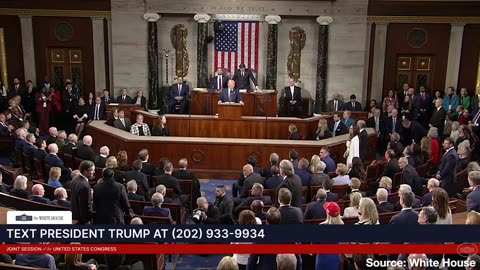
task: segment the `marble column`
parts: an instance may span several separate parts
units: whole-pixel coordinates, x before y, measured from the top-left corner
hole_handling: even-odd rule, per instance
[[[24,72],[25,77],[23,81],[32,80],[33,82],[37,81],[35,66],[35,61],[34,44],[33,33],[32,16],[28,15],[20,15],[21,32],[23,52]],[[40,79],[43,80],[43,76],[47,74],[40,74]]]
[[[372,81],[371,86],[372,92],[378,92],[382,93],[384,88],[383,86],[384,80],[385,59],[387,35],[388,23],[375,23],[374,51],[372,69]]]
[[[208,52],[208,45],[206,40],[208,33],[208,26],[207,22],[212,18],[207,14],[196,14],[193,19],[198,22],[197,43],[197,87],[202,88],[207,88],[208,82],[208,58],[207,60]]]
[[[461,55],[463,36],[464,28],[465,24],[451,24],[451,32],[449,45],[448,60],[446,78],[446,82],[445,88],[451,86],[458,87],[462,86],[457,86],[459,73]]]
[[[328,61],[329,30],[329,25],[333,22],[333,18],[329,16],[319,16],[316,20],[320,25],[319,29],[318,44],[317,67],[316,82],[315,105],[315,113],[320,113],[326,110],[327,81]]]
[[[92,17],[93,41],[94,66],[95,91],[96,95],[103,95],[102,93],[103,89],[106,89],[105,63],[105,54],[104,21],[104,17]]]
[[[276,15],[269,15],[265,17],[265,20],[268,24],[268,28],[267,51],[267,56],[266,79],[266,89],[271,89],[276,90],[277,80],[277,58],[278,36],[278,24],[281,20],[281,17]]]
[[[143,17],[148,23],[148,86],[149,90],[148,99],[148,109],[159,109],[166,108],[166,95],[159,94],[159,78],[158,49],[157,26],[157,22],[160,17],[160,15],[156,13],[145,13]]]

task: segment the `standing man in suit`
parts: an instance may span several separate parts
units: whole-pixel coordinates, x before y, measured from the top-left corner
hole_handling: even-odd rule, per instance
[[[403,128],[410,132],[411,136],[412,142],[405,142],[409,145],[412,143],[420,144],[422,138],[426,136],[427,136],[427,131],[422,124],[414,120],[410,121],[409,119],[403,119],[402,124]]]
[[[229,80],[227,86],[228,84],[228,88],[226,88],[222,89],[222,91],[220,95],[220,98],[217,104],[229,102],[239,103],[243,105],[243,99],[238,89],[239,88],[235,88],[236,84],[234,80]]]
[[[279,209],[281,216],[281,220],[280,224],[302,224],[303,222],[303,217],[301,209],[298,207],[294,207],[290,205],[290,204],[292,200],[292,195],[291,191],[287,188],[281,188],[278,193],[278,202],[280,206]]]
[[[412,209],[412,207],[415,197],[414,193],[410,191],[404,191],[399,193],[400,197],[400,204],[402,208],[401,212],[392,217],[389,223],[389,224],[404,225],[414,225],[418,224],[418,213]]]
[[[127,89],[125,88],[124,87],[121,91],[121,95],[117,97],[117,103],[122,104],[132,104],[132,99],[131,97],[127,95]]]
[[[287,112],[287,116],[289,116],[298,117],[300,113],[302,96],[301,98],[301,88],[297,86],[295,86],[295,81],[292,77],[289,80],[289,86],[284,88],[284,98],[285,106],[287,106],[286,110]]]
[[[158,193],[154,193],[152,196],[151,201],[153,206],[146,206],[143,211],[143,215],[145,216],[149,216],[166,217],[172,220],[170,209],[166,208],[162,208],[162,205],[164,201],[164,198],[162,194]]]
[[[91,110],[89,113],[89,118],[93,120],[106,120],[106,110],[105,106],[102,102],[101,98],[96,96],[95,103],[91,108]]]
[[[300,179],[298,175],[294,174],[294,168],[292,162],[288,160],[282,160],[280,163],[280,174],[283,178],[282,183],[277,187],[276,194],[276,198],[279,198],[278,195],[280,188],[287,188],[291,191],[292,195],[292,200],[291,205],[297,207],[301,207],[302,203],[302,184]]]
[[[251,70],[246,68],[245,63],[244,65],[243,63],[239,65],[239,69],[235,71],[234,76],[233,74],[232,80],[234,80],[236,85],[237,85],[238,89],[247,89],[247,92],[251,92],[250,85],[250,80],[253,80],[252,81],[255,86],[255,90],[259,90],[259,88],[256,80]]]
[[[473,190],[467,197],[466,199],[467,207],[467,211],[469,212],[473,210],[474,211],[480,212],[480,188],[477,187],[480,185],[480,172],[478,171],[473,171],[468,174],[468,181]]]
[[[430,121],[429,128],[433,127],[437,128],[438,133],[438,137],[441,138],[443,137],[444,128],[446,115],[446,112],[443,107],[443,99],[439,98],[438,97],[435,101],[435,108],[432,114]]]
[[[403,90],[398,91],[396,94],[398,101],[398,108],[402,108],[403,107],[404,99],[405,101],[405,96],[407,96],[409,88],[410,88],[408,83],[404,83],[402,89]]]
[[[131,127],[131,123],[130,119],[126,118],[125,118],[123,109],[118,113],[118,119],[115,119],[113,125],[114,123],[114,127],[125,131],[130,132]]]
[[[356,95],[354,94],[353,93],[350,97],[350,102],[344,104],[343,108],[344,110],[355,111],[362,111],[362,107],[361,103],[356,101]]]
[[[94,178],[95,170],[95,166],[93,162],[86,160],[79,165],[80,174],[73,178],[71,185],[71,204],[72,218],[78,221],[79,224],[89,224],[91,219],[92,209],[92,199],[91,194],[92,194],[89,183],[89,180]]]
[[[445,153],[441,159],[439,167],[439,171],[436,176],[437,180],[441,180],[441,187],[447,191],[450,197],[453,197],[456,193],[456,167],[458,159],[458,155],[454,147],[454,143],[452,138],[448,137],[443,140],[443,148],[445,149]]]
[[[423,180],[418,174],[413,166],[408,163],[408,159],[405,157],[401,157],[398,162],[400,168],[403,172],[402,179],[402,183],[407,184],[411,187],[413,192],[417,195],[421,195],[423,190],[422,188],[423,184]]]
[[[333,114],[333,118],[334,122],[332,129],[332,134],[335,138],[335,136],[343,135],[348,133],[348,129],[344,123],[341,120],[340,114],[336,112],[336,113]]]
[[[222,91],[223,88],[227,88],[227,84],[229,80],[228,76],[224,76],[223,73],[223,69],[222,67],[218,67],[216,72],[216,76],[213,77],[209,85],[210,89],[214,89],[218,92]]]
[[[339,94],[334,92],[333,99],[328,101],[328,108],[327,108],[329,112],[334,112],[341,111],[343,110],[344,102],[340,100],[339,99]]]
[[[102,175],[103,182],[95,185],[93,189],[93,204],[96,212],[94,220],[94,224],[124,224],[124,215],[130,213],[130,206],[124,186],[114,180],[114,171],[108,168],[103,170]]]
[[[380,109],[376,108],[374,111],[373,116],[367,119],[366,126],[372,128],[374,128],[377,134],[377,153],[382,154],[380,153],[384,153],[386,145],[383,143],[385,139],[384,140],[385,126],[386,122],[382,116],[381,111]]]
[[[25,92],[25,87],[20,84],[20,80],[19,77],[15,76],[13,80],[13,84],[12,86],[8,92],[8,99],[10,99],[18,95],[21,96],[23,96]]]
[[[232,198],[233,197],[228,196],[226,192],[226,187],[223,185],[219,186],[217,186],[215,190],[215,200],[213,204],[213,205],[219,209],[219,214],[220,214],[219,218],[220,224],[234,224],[233,214],[233,210],[234,202]]]
[[[426,93],[426,89],[424,85],[420,86],[420,93],[414,96],[413,102],[414,106],[414,108],[417,108],[416,113],[417,111],[417,118],[416,118],[424,127],[428,127],[429,119],[431,114],[432,106],[432,99],[430,94]]]
[[[390,117],[388,117],[386,125],[385,138],[388,141],[390,139],[390,135],[396,133],[400,133],[402,124],[400,116],[399,118],[397,109],[393,109]],[[388,133],[388,137],[387,135]]]
[[[157,177],[155,185],[157,186],[159,185],[163,185],[167,188],[169,188],[173,189],[175,197],[180,199],[182,196],[182,192],[181,187],[179,182],[176,178],[172,176],[173,166],[172,162],[167,162],[164,167],[164,169],[165,173],[162,175]]]
[[[187,106],[187,100],[189,96],[189,86],[185,83],[184,82],[182,77],[177,77],[176,82],[175,84],[174,84],[170,87],[169,98],[168,108],[170,113],[175,113],[175,108],[178,104],[180,107],[180,113],[185,115],[188,111]]]
[[[192,171],[188,171],[187,169],[188,165],[188,160],[185,158],[181,158],[178,164],[179,166],[179,170],[172,173],[172,176],[176,178],[177,179],[189,179],[193,180],[192,193],[192,202],[194,205],[193,204],[192,208],[196,208],[196,202],[197,198],[201,197],[200,187],[200,183],[198,178]]]
[[[357,122],[357,126],[358,126],[360,131],[359,136],[359,141],[360,157],[363,161],[368,160],[368,134],[365,128],[366,128],[366,124],[364,120],[360,120]]]

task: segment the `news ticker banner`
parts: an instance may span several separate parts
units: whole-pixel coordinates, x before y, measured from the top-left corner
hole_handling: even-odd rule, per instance
[[[106,244],[114,243],[119,244],[126,243],[130,244],[145,243],[185,243],[192,244],[245,242],[260,244],[283,244],[306,243],[331,244],[356,242],[361,243],[401,243],[432,244],[455,243],[480,243],[480,226],[456,225],[373,225],[365,226],[343,225],[313,225],[309,224],[255,225],[244,226],[238,225],[169,225],[152,224],[140,226],[133,225],[0,225],[0,243],[43,243],[47,242],[58,243],[68,243],[75,242],[93,244],[97,243]]]

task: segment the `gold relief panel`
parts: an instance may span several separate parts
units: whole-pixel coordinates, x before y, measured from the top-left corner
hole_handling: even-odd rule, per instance
[[[82,54],[81,50],[69,50],[70,62],[71,63],[82,63]]]
[[[416,69],[420,71],[429,71],[430,69],[430,59],[429,57],[425,57],[423,58],[419,57],[418,59],[417,57]]]
[[[0,28],[0,65],[1,79],[4,86],[8,89],[8,77],[7,66],[6,53],[5,44],[4,29],[2,28]]]
[[[411,57],[399,57],[398,60],[398,70],[410,70],[411,68]]]
[[[65,62],[64,55],[64,51],[62,50],[51,50],[51,59],[52,63],[63,63]]]

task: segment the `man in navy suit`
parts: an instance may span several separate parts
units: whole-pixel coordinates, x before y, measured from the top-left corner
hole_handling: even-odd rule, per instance
[[[420,86],[420,93],[414,96],[413,100],[413,104],[416,109],[417,113],[416,120],[425,127],[428,127],[429,120],[431,113],[433,101],[430,94],[426,93],[426,89],[425,86]]]
[[[92,107],[91,105],[91,109],[89,113],[89,119],[94,120],[106,120],[106,110],[105,106],[102,102],[101,98],[96,96],[95,103]]]
[[[378,214],[379,213],[393,212],[394,210],[394,205],[391,203],[387,201],[388,197],[388,192],[387,190],[383,188],[379,188],[376,193],[376,196],[378,203],[376,207],[377,207]]]
[[[33,133],[29,133],[26,137],[26,143],[23,148],[23,153],[27,155],[32,158],[34,157],[37,148],[35,145],[36,139],[34,134]]]
[[[330,179],[325,179],[324,183],[323,184],[324,189],[327,195],[326,201],[329,202],[335,202],[339,200],[339,195],[330,191],[331,187],[332,188],[334,181],[335,180],[328,178]]]
[[[264,205],[271,205],[273,204],[272,200],[270,196],[264,196],[263,193],[264,188],[262,184],[260,183],[254,183],[251,189],[251,196],[248,197],[241,202],[233,211],[236,217],[238,217],[238,215],[242,209],[242,207],[251,206],[253,202],[253,201],[258,200],[262,201]]]
[[[409,119],[403,119],[402,124],[403,128],[408,130],[409,131],[410,131],[412,142],[413,143],[414,141],[416,144],[420,144],[422,138],[426,136],[427,136],[427,131],[422,124],[414,120],[410,121]],[[409,144],[411,143],[411,142],[405,142]]]
[[[33,185],[31,190],[32,192],[32,200],[38,202],[46,204],[51,204],[51,203],[50,199],[46,198],[43,197],[45,192],[44,187],[40,184],[36,184],[34,185]]]
[[[228,76],[224,76],[223,73],[223,68],[219,67],[218,66],[216,74],[218,74],[217,75],[213,77],[211,81],[209,86],[211,89],[215,89],[217,91],[221,91],[223,88],[227,88],[227,84],[229,79]]]
[[[310,186],[311,176],[311,175],[307,170],[309,163],[307,159],[303,158],[301,158],[298,163],[297,169],[296,167],[295,170],[295,174],[296,174],[300,177],[302,184],[302,186]]]
[[[57,167],[61,168],[62,173],[61,174],[61,178],[60,182],[63,183],[68,181],[71,180],[71,169],[66,167],[61,159],[57,156],[58,152],[58,147],[55,143],[51,143],[48,147],[49,154],[45,156],[45,163],[52,166],[53,167]]]
[[[185,83],[184,82],[182,77],[177,77],[176,81],[178,81],[170,87],[169,99],[168,108],[170,113],[175,113],[175,108],[178,104],[180,107],[180,113],[185,115],[188,111],[187,104],[187,100],[189,96],[189,86]]]
[[[271,168],[272,177],[268,178],[265,182],[264,184],[266,189],[275,189],[282,183],[283,179],[283,177],[279,175],[280,171],[278,167],[274,165]]]
[[[240,64],[238,70],[236,70],[232,78],[239,89],[247,89],[248,92],[251,92],[250,87],[250,80],[252,81],[255,86],[255,89],[258,90],[258,85],[256,80],[251,70],[246,68],[245,64]]]
[[[432,113],[429,124],[429,127],[433,127],[437,128],[438,133],[438,137],[441,138],[443,137],[444,128],[445,124],[446,112],[444,108],[443,107],[443,99],[439,98],[438,97],[435,101],[435,108]]]
[[[400,197],[400,204],[402,208],[401,212],[392,217],[389,223],[389,224],[408,225],[414,225],[418,224],[418,214],[414,209],[413,211],[412,207],[415,197],[414,193],[410,191],[404,191],[399,193]]]
[[[478,185],[480,185],[480,172],[478,171],[473,171],[469,173],[468,177],[468,181],[473,190],[467,197],[466,200],[467,206],[467,210],[468,212],[473,210],[479,212],[480,212],[480,188],[478,188]]]
[[[432,193],[434,189],[439,187],[440,184],[438,180],[434,178],[430,178],[432,179],[429,179],[427,184],[427,188],[429,192],[424,195],[422,199],[422,207],[428,206],[432,204],[433,197],[433,193]]]
[[[222,90],[219,101],[218,100],[219,105],[221,103],[230,102],[239,103],[243,105],[243,99],[239,91],[235,86],[235,81],[233,80],[229,80],[228,83],[228,87],[223,89]]]
[[[52,201],[52,204],[68,208],[71,208],[71,202],[67,200],[67,198],[68,196],[65,188],[56,188],[54,192],[55,200]]]
[[[162,194],[158,193],[154,193],[152,196],[151,201],[153,206],[148,206],[144,208],[143,213],[144,216],[149,216],[168,217],[171,221],[172,219],[170,209],[161,207],[164,201],[164,198]]]
[[[295,81],[292,77],[289,80],[289,86],[284,88],[284,101],[285,106],[287,106],[286,110],[287,112],[287,116],[291,116],[298,117],[300,112],[300,108],[302,98],[301,93],[301,88],[297,86],[295,86]]]
[[[341,117],[339,113],[334,113],[333,116],[334,123],[332,129],[332,134],[335,138],[335,136],[343,135],[348,133],[348,129],[345,124],[341,121]]]
[[[323,207],[326,201],[327,195],[327,194],[324,189],[320,189],[317,191],[316,198],[317,200],[308,204],[305,211],[304,216],[304,220],[311,219],[325,219],[326,217],[326,213]]]
[[[127,89],[123,87],[121,95],[117,97],[117,103],[122,104],[132,104],[132,100],[133,101],[131,97],[127,95]]]
[[[450,197],[454,196],[456,192],[456,167],[458,159],[458,155],[454,147],[454,143],[452,138],[448,137],[444,139],[443,146],[446,152],[441,159],[439,167],[439,171],[436,176],[437,180],[441,180],[441,187],[447,191]]]
[[[303,217],[301,209],[298,207],[291,206],[290,204],[292,200],[292,195],[291,191],[287,188],[281,188],[278,193],[278,202],[280,206],[279,209],[281,216],[281,224],[302,224],[303,222]]]
[[[390,117],[388,117],[386,125],[386,129],[384,133],[386,136],[387,134],[389,135],[384,137],[388,140],[390,139],[390,135],[394,133],[399,133],[401,129],[402,126],[401,117],[398,117],[398,111],[395,109],[393,109]]]
[[[354,94],[353,93],[350,97],[350,102],[345,103],[343,107],[344,110],[353,111],[362,111],[362,107],[361,103],[356,101],[356,95]]]

